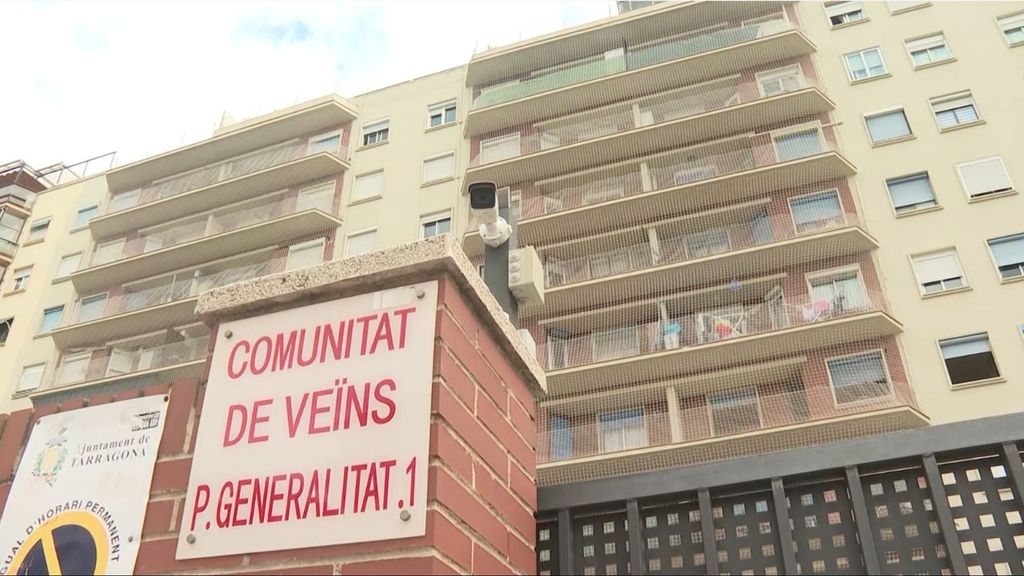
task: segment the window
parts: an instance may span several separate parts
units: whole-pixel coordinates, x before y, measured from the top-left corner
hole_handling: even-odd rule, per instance
[[[763,97],[769,97],[795,90],[802,88],[804,84],[800,66],[792,66],[786,68],[758,73],[756,76],[760,92]]]
[[[827,366],[837,404],[841,405],[888,396],[891,392],[883,357],[880,351],[828,360]]]
[[[939,345],[950,381],[953,386],[1001,377],[990,346],[987,332],[972,335],[940,340]]]
[[[73,228],[77,229],[87,226],[90,220],[95,217],[98,211],[98,205],[93,205],[87,206],[79,209],[77,213]]]
[[[340,152],[342,137],[342,133],[339,131],[312,137],[310,138],[307,147],[307,154],[310,155],[322,152],[327,152],[337,154]]]
[[[454,176],[454,152],[450,152],[437,157],[425,159],[423,163],[423,183],[429,183],[450,178]]]
[[[967,285],[964,278],[956,249],[952,249],[938,252],[913,256],[911,258],[920,289],[922,294],[932,294],[964,287]]]
[[[551,439],[550,456],[551,460],[559,460],[571,458],[573,454],[573,449],[572,430],[570,420],[564,416],[552,414],[550,417]]]
[[[1013,191],[1013,186],[1002,159],[998,156],[979,160],[961,163],[956,165],[962,185],[969,198],[973,199],[999,193]]]
[[[366,146],[379,143],[387,142],[389,139],[389,119],[386,119],[362,126],[362,145]]]
[[[289,271],[315,265],[323,262],[324,246],[324,238],[289,246],[285,269]]]
[[[57,384],[66,384],[83,381],[86,379],[89,362],[91,358],[91,352],[84,352],[65,356],[58,371]]]
[[[843,224],[845,220],[837,190],[830,190],[821,193],[793,198],[789,200],[790,207],[796,231],[799,234],[809,233]]]
[[[24,225],[25,219],[9,212],[0,211],[0,245],[16,245]]]
[[[0,320],[0,345],[6,342],[13,327],[14,318],[13,317]]]
[[[819,132],[817,128],[775,136],[773,138],[779,162],[784,162],[805,157],[819,153],[823,150]]]
[[[861,80],[886,74],[887,70],[878,47],[871,48],[847,54],[844,57],[849,76],[852,81]]]
[[[97,242],[92,258],[92,265],[100,265],[118,259],[124,253],[125,243],[125,237],[103,242]]]
[[[709,395],[708,402],[713,428],[712,434],[716,436],[734,434],[761,428],[760,413],[756,391],[752,388],[748,388],[725,393]]]
[[[87,297],[80,299],[77,322],[86,322],[100,318],[104,315],[107,299],[107,292]]]
[[[863,283],[857,270],[850,270],[821,276],[810,279],[812,307],[823,314],[822,320],[830,315],[844,312],[861,310],[868,307],[870,303],[865,292]]]
[[[42,218],[31,223],[27,240],[29,242],[41,241],[45,238],[51,219],[49,218]]]
[[[875,144],[881,143],[905,137],[910,136],[912,133],[903,109],[900,109],[867,116],[865,118],[870,139]]]
[[[999,271],[1001,277],[1005,279],[1018,278],[1024,276],[1024,233],[988,240],[988,245]]]
[[[833,28],[843,24],[859,21],[865,19],[862,3],[858,1],[848,1],[844,2],[835,2],[826,4],[825,11]]]
[[[639,354],[639,344],[636,327],[621,328],[594,332],[592,338],[594,360],[598,362],[633,356]]]
[[[62,278],[67,276],[78,269],[81,259],[81,253],[68,255],[61,258],[56,273],[56,278]]]
[[[547,366],[548,370],[556,370],[568,367],[568,353],[570,342],[568,335],[564,331],[557,329],[549,329],[546,334]]]
[[[302,189],[298,192],[296,202],[295,212],[313,209],[317,209],[329,214],[333,214],[333,208],[335,189],[335,182],[334,180]]]
[[[1024,12],[1017,14],[1000,17],[997,21],[1004,36],[1009,45],[1014,46],[1024,43]]]
[[[428,109],[428,128],[450,124],[456,122],[457,112],[456,103],[454,100],[448,102],[431,106]]]
[[[13,282],[11,291],[18,291],[26,289],[31,275],[32,267],[27,267],[17,270],[15,270],[13,276]]]
[[[451,232],[451,213],[445,213],[440,215],[426,216],[421,218],[421,223],[420,238],[427,238]]]
[[[718,228],[687,235],[684,239],[684,243],[686,252],[688,258],[699,258],[706,257],[727,252],[731,249],[730,237],[727,230],[723,228]]]
[[[45,367],[45,363],[41,363],[24,367],[15,392],[22,392],[32,390],[38,388],[41,383]]]
[[[618,274],[628,271],[630,267],[629,255],[629,251],[625,249],[621,249],[593,256],[589,260],[591,278],[600,278]]]
[[[356,176],[354,188],[351,201],[354,202],[382,196],[383,171],[379,171],[373,173]]]
[[[972,97],[970,91],[965,91],[959,93],[929,99],[931,106],[940,130],[979,121],[980,117],[978,113]]]
[[[952,58],[951,52],[942,33],[939,33],[920,38],[905,40],[905,46],[915,68],[937,62],[948,60]]]
[[[514,133],[508,135],[500,136],[481,141],[480,146],[479,163],[483,164],[488,163],[495,162],[520,155],[520,133]]]
[[[643,410],[638,409],[617,412],[598,415],[601,447],[603,452],[608,452],[643,447],[647,445],[647,438]]]
[[[902,1],[888,1],[887,3],[891,14],[901,13],[907,11],[920,7],[930,6],[931,2],[926,0],[906,0]]]
[[[63,305],[45,309],[43,315],[40,329],[40,333],[47,333],[59,327],[64,309]]]
[[[354,234],[348,236],[345,249],[345,256],[348,257],[356,256],[372,252],[375,248],[377,230],[372,230]]]
[[[931,185],[927,171],[917,174],[886,180],[886,185],[894,208],[897,214],[909,213],[922,208],[932,207],[938,204]]]

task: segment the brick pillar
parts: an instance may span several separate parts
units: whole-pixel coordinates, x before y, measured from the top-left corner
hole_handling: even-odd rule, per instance
[[[428,495],[439,515],[452,522],[453,537],[434,542],[440,552],[452,560],[458,572],[478,574],[531,574],[536,572],[534,513],[536,509],[535,464],[536,430],[534,397],[523,378],[514,368],[453,284],[444,282],[440,293],[435,351],[431,428],[431,460]]]

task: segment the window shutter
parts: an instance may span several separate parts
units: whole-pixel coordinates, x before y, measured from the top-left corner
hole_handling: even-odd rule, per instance
[[[947,359],[956,358],[970,355],[987,353],[991,351],[987,336],[983,334],[973,335],[945,340],[940,343],[942,351],[943,357]]]
[[[1012,189],[1012,185],[1001,158],[997,157],[984,160],[957,165],[968,195],[972,197],[984,194]]]
[[[841,2],[827,6],[825,9],[827,16],[831,17],[863,9],[861,1],[851,1],[849,2]]]
[[[360,200],[374,197],[382,195],[383,172],[375,172],[377,173],[362,175],[356,177],[354,190],[352,200]]]
[[[871,138],[875,142],[883,141],[903,136],[910,134],[909,126],[903,111],[899,110],[867,118],[867,123]]]
[[[429,182],[451,177],[454,173],[454,154],[448,154],[444,156],[424,161],[423,178],[423,182]]]
[[[1013,236],[999,238],[991,240],[988,243],[994,259],[999,267],[1017,264],[1024,263],[1024,234],[1020,234]]]
[[[897,208],[935,201],[934,194],[927,176],[924,174],[890,181],[887,183],[894,206]]]
[[[952,251],[945,252],[914,257],[913,261],[915,270],[920,284],[925,284],[951,278],[962,277],[962,271],[956,253]]]

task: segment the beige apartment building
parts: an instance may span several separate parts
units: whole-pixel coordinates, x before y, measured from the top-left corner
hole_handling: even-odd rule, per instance
[[[549,394],[539,409],[538,480],[543,487],[568,484],[1021,411],[1024,377],[1024,203],[1015,186],[1024,176],[1018,105],[1024,92],[1024,4],[995,2],[681,2],[639,6],[607,19],[476,54],[466,65],[349,99],[331,95],[252,119],[223,125],[211,138],[40,193],[0,293],[0,319],[17,318],[0,354],[4,410],[102,391],[113,392],[202,371],[209,332],[192,314],[198,293],[209,288],[445,233],[465,234],[466,254],[482,264],[483,248],[464,200],[468,183],[493,180],[518,221],[519,244],[535,247],[543,262],[546,303],[519,310],[548,378]]]

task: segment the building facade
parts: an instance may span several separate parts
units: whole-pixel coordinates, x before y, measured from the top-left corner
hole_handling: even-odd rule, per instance
[[[542,498],[601,482],[641,479],[734,459],[830,445],[883,434],[914,435],[913,429],[1022,411],[1024,399],[1013,391],[1024,381],[1024,203],[1014,185],[1024,177],[1024,161],[1016,146],[1024,55],[1024,3],[847,2],[622,2],[618,16],[477,54],[466,65],[352,98],[332,95],[218,129],[213,138],[41,192],[0,289],[0,319],[16,318],[0,357],[5,410],[202,374],[210,333],[193,315],[197,295],[206,289],[446,233],[464,234],[464,250],[482,266],[484,249],[464,197],[470,182],[494,181],[517,222],[519,244],[535,247],[544,265],[545,303],[520,309],[520,327],[529,331],[548,382],[548,396],[538,404],[537,478]],[[637,535],[595,552],[579,510],[552,496],[547,508],[558,517],[538,534],[539,570],[602,573],[680,570],[668,556],[640,570],[635,560],[654,549]],[[551,532],[577,538],[574,565],[551,557]],[[770,564],[711,565],[702,543],[685,570],[766,569]],[[831,556],[829,570],[876,568],[869,559],[844,563]],[[635,499],[611,524],[639,516]],[[695,523],[712,497],[703,485]],[[779,482],[773,505],[777,510],[788,494]],[[844,486],[862,485],[855,471]]]

